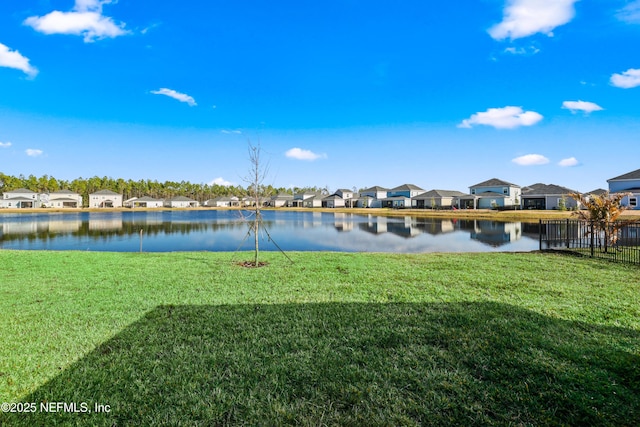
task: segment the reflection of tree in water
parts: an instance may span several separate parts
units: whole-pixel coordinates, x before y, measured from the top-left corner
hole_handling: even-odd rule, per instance
[[[154,212],[131,215],[70,216],[40,215],[36,217],[9,218],[0,224],[0,246],[10,247],[13,242],[40,248],[56,245],[65,239],[88,240],[94,243],[107,244],[128,239],[137,241],[141,230],[143,237],[157,238],[163,236],[185,236],[185,240],[201,234],[230,233],[240,236],[247,231],[247,223],[239,214],[226,212],[221,213],[183,212],[158,213]],[[467,234],[471,241],[495,248],[518,240],[525,236],[537,241],[538,224],[505,223],[487,220],[463,220],[405,217],[381,217],[335,216],[329,213],[318,214],[283,211],[265,211],[262,220],[265,227],[277,230],[303,248],[314,247],[314,243],[300,234],[311,228],[331,228],[327,235],[330,240],[333,231],[362,233],[378,236],[385,234],[395,235],[405,240],[414,239],[421,235],[437,236],[456,232]],[[363,245],[364,250],[369,250],[375,242],[368,242]],[[325,243],[323,233],[319,240]]]
[[[60,231],[52,231],[46,222],[39,223],[36,228],[26,231],[18,231],[0,234],[1,241],[26,241],[33,242],[37,241],[46,242],[63,236],[88,237],[95,241],[102,240],[106,241],[116,237],[138,235],[142,229],[145,235],[153,236],[162,235],[187,234],[199,232],[243,230],[246,226],[241,220],[230,220],[226,221],[206,222],[179,222],[165,221],[157,223],[149,223],[145,221],[124,221],[117,227],[112,223],[105,223],[103,227],[89,221],[82,221],[76,230]],[[266,225],[271,225],[274,221],[264,221]]]

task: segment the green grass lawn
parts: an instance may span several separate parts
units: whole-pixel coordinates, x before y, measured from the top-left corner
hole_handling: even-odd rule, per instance
[[[637,425],[640,418],[640,268],[556,254],[434,254],[412,255],[319,253],[288,253],[294,264],[278,253],[263,253],[270,265],[256,269],[239,267],[236,262],[250,259],[250,254],[210,253],[125,253],[0,251],[0,402],[35,402],[36,414],[0,413],[0,425],[337,425]],[[44,413],[39,403],[86,404],[91,413]],[[108,405],[109,413],[95,413],[94,404]]]

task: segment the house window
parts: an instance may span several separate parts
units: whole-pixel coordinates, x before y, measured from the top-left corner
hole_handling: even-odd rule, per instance
[[[632,207],[637,207],[637,197],[630,197],[629,200],[629,206]]]
[[[508,188],[506,187],[504,188],[503,189],[503,194],[508,194]]]
[[[471,194],[476,194],[475,191],[475,189],[471,189]]]

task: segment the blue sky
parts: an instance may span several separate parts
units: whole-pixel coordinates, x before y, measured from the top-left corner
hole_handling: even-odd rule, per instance
[[[241,184],[249,168],[247,141],[260,145],[269,168],[266,182],[276,186],[327,186],[331,189],[412,184],[428,189],[468,190],[469,186],[494,177],[523,186],[539,182],[562,185],[581,192],[607,186],[606,179],[640,168],[640,0],[514,0],[408,1],[347,0],[254,2],[208,0],[143,2],[131,0],[26,0],[0,3],[0,171],[7,174],[48,175],[61,179],[95,176]]]

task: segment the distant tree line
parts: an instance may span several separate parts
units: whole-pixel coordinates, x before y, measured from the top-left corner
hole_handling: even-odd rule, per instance
[[[38,177],[31,175],[26,177],[22,174],[18,176],[7,175],[0,172],[0,193],[23,188],[39,193],[50,193],[68,189],[83,196],[83,204],[88,207],[89,194],[102,190],[110,190],[123,195],[124,200],[135,197],[148,196],[159,199],[167,199],[179,196],[186,196],[201,203],[207,200],[223,196],[232,196],[243,197],[249,194],[249,188],[244,188],[240,186],[225,186],[217,184],[195,184],[184,180],[179,182],[173,181],[160,182],[156,180],[142,179],[137,181],[129,179],[106,177],[77,178],[72,181],[57,179],[52,176],[45,175]],[[320,192],[327,194],[327,189],[315,187],[298,187],[288,188],[265,185],[262,194],[269,196],[283,193],[292,194],[303,192]]]

